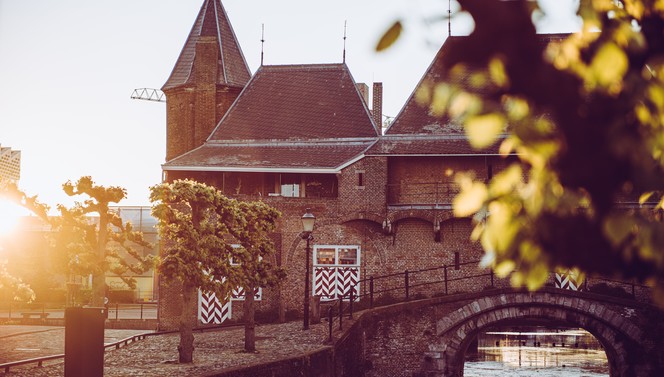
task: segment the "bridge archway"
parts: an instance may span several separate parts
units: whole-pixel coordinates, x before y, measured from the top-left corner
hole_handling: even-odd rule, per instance
[[[361,314],[349,342],[362,350],[354,350],[353,354],[360,352],[363,356],[362,366],[366,368],[368,376],[394,375],[398,376],[463,377],[466,350],[479,333],[497,327],[528,325],[568,327],[582,328],[592,334],[602,345],[607,356],[610,377],[662,376],[664,371],[664,360],[660,351],[664,348],[664,320],[664,313],[647,304],[589,293],[547,288],[534,292],[521,291],[506,288],[435,297],[375,308]]]
[[[591,333],[603,346],[608,359],[610,376],[648,375],[628,369],[635,366],[633,352],[643,335],[639,327],[614,308],[595,301],[543,292],[531,293],[513,292],[479,299],[464,305],[444,318],[437,321],[436,326],[439,342],[437,352],[430,353],[425,358],[434,375],[449,377],[463,376],[465,354],[471,341],[480,333],[492,327],[546,321],[547,324],[582,328]],[[436,356],[440,358],[432,363]]]

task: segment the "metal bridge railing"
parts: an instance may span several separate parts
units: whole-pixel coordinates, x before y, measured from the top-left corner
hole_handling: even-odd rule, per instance
[[[327,302],[328,341],[332,342],[334,322],[338,322],[338,330],[343,330],[344,317],[352,320],[354,311],[408,301],[412,299],[416,299],[462,293],[478,292],[487,289],[509,287],[509,279],[496,279],[494,272],[490,268],[486,273],[478,269],[480,260],[456,264],[439,266],[412,271],[407,270],[403,272],[369,277],[358,281],[357,285],[361,287],[359,295],[355,293],[356,289],[350,287],[341,297]],[[643,300],[637,293],[637,289],[642,290],[649,294],[651,287],[631,281],[625,281],[596,277],[586,278],[579,290],[588,290],[594,293],[605,294],[593,291],[593,287],[601,283],[608,284],[614,287],[626,287],[631,291],[631,295],[624,288],[623,291],[633,299],[641,301],[650,301],[650,299]],[[549,281],[555,281],[555,273],[551,271]],[[473,266],[472,270],[467,266]]]

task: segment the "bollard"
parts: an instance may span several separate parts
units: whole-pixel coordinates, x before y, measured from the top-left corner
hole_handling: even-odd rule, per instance
[[[104,324],[105,320],[103,308],[86,308],[73,307],[65,309],[65,363],[64,367],[65,377],[103,377],[104,357]]]

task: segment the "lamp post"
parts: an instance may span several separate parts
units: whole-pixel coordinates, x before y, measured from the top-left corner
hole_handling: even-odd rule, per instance
[[[304,297],[304,321],[303,330],[309,330],[309,308],[310,294],[309,289],[310,267],[310,241],[313,239],[312,234],[316,218],[308,207],[305,214],[302,217],[302,223],[303,229],[302,238],[306,240],[306,256]]]

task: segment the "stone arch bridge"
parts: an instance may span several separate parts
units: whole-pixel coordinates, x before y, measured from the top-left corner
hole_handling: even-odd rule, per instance
[[[545,325],[583,328],[595,336],[605,349],[611,377],[646,376],[664,376],[664,312],[648,304],[589,293],[550,288],[545,288],[536,292],[517,291],[512,289],[495,289],[469,294],[461,294],[407,302],[365,311],[357,317],[351,329],[335,345],[335,361],[338,376],[414,376],[431,377],[435,376],[454,377],[463,376],[464,357],[469,345],[479,333],[495,326]]]

